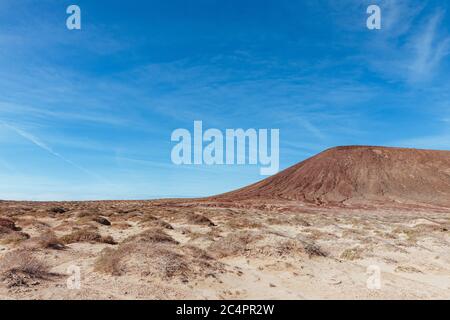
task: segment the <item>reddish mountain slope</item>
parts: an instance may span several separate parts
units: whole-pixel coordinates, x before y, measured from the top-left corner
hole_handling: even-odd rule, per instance
[[[332,148],[287,169],[280,173],[262,181],[244,188],[218,196],[212,198],[220,200],[283,199],[297,200],[321,204],[334,203],[358,203],[383,202],[418,203],[440,205],[450,205],[450,151],[440,151],[364,146],[349,146]]]

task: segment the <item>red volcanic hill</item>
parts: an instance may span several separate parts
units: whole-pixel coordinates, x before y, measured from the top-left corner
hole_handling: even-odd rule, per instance
[[[365,146],[346,146],[333,148],[323,152],[262,181],[235,191],[213,197],[213,199],[223,201],[280,199],[295,200],[322,204],[384,203],[393,202],[450,206],[450,151],[441,151]]]

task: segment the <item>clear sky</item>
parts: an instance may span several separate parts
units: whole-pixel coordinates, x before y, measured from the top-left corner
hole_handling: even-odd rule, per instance
[[[228,191],[261,179],[258,166],[175,166],[169,156],[174,143],[169,139],[173,130],[179,128],[192,129],[194,120],[202,120],[204,126],[224,130],[228,128],[280,128],[280,166],[285,168],[330,147],[338,145],[361,144],[441,149],[450,149],[450,14],[447,1],[267,0],[120,1],[110,0],[0,0],[0,199],[62,200],[77,199],[139,199],[175,196],[202,196]],[[66,27],[66,8],[71,4],[79,5],[82,12],[82,30],[69,31]],[[369,4],[378,4],[382,11],[382,30],[366,29],[366,9]]]

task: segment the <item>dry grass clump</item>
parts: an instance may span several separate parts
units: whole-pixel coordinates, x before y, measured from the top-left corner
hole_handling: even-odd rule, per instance
[[[329,255],[319,247],[317,244],[297,238],[298,239],[290,239],[281,241],[273,247],[265,247],[261,248],[261,252],[267,254],[271,255],[275,254],[282,257],[292,257],[293,255],[306,254],[311,258],[314,257],[325,257]]]
[[[128,246],[120,245],[117,249],[107,248],[103,249],[99,256],[95,262],[94,266],[94,270],[98,272],[109,274],[115,276],[120,276],[124,272],[122,264],[122,260],[126,255],[128,250]]]
[[[215,241],[210,245],[208,250],[217,257],[221,258],[229,256],[239,255],[249,253],[251,249],[250,245],[259,240],[263,238],[260,232],[242,231],[237,231],[239,232],[230,233],[224,238]]]
[[[30,235],[24,232],[16,231],[7,231],[10,229],[4,229],[0,228],[0,243],[3,244],[16,244],[29,239]]]
[[[78,212],[77,216],[78,218],[82,218],[89,217],[89,218],[97,216],[100,213],[96,210],[83,210],[79,212]]]
[[[266,219],[266,223],[269,225],[285,225],[290,224],[288,217],[280,216],[276,216],[278,217],[270,217]]]
[[[71,233],[60,238],[61,242],[65,244],[77,243],[82,242],[96,243],[117,244],[111,236],[103,236],[98,233],[98,232],[88,229],[80,229],[82,230],[77,230]]]
[[[232,228],[245,229],[243,228],[254,229],[259,229],[264,227],[264,225],[256,219],[252,219],[244,217],[240,217],[236,218],[230,219],[227,221],[227,225]]]
[[[211,220],[203,215],[195,213],[192,213],[188,215],[188,222],[193,224],[211,226],[216,226]]]
[[[61,250],[65,248],[65,246],[63,242],[59,239],[58,238],[54,232],[50,230],[48,230],[35,239],[36,242],[40,248],[48,249]]]
[[[308,254],[310,258],[313,257],[326,257],[329,255],[324,251],[322,250],[320,246],[314,243],[305,243],[304,245],[304,249],[307,254]]]
[[[150,225],[154,227],[161,227],[169,230],[173,230],[174,229],[172,225],[171,224],[152,215],[148,215],[148,214],[141,219],[139,223],[141,224]]]
[[[160,228],[150,228],[136,235],[129,237],[128,238],[124,240],[124,243],[134,242],[155,243],[162,243],[177,244],[179,243],[175,240],[163,230]]]
[[[5,244],[15,244],[25,240],[29,239],[30,237],[27,233],[21,232],[21,228],[20,228],[16,226],[14,221],[10,219],[6,218],[0,218],[0,243]]]
[[[173,230],[174,229],[172,225],[169,223],[163,220],[159,220],[153,225],[158,226],[169,230]]]
[[[126,222],[122,221],[120,222],[113,222],[112,227],[115,229],[124,230],[128,229],[132,227],[132,225]]]
[[[296,240],[288,239],[290,240],[286,240],[282,241],[275,246],[275,253],[279,256],[290,256],[304,252],[304,248],[299,241],[294,241]]]
[[[94,267],[95,271],[110,274],[116,276],[120,276],[127,272],[133,273],[137,272],[143,276],[152,276],[168,280],[177,278],[184,282],[188,282],[190,278],[200,275],[210,274],[212,270],[218,270],[214,260],[202,249],[191,246],[180,247],[177,241],[176,241],[159,228],[152,228],[129,238],[124,241],[115,249],[108,248],[103,250],[100,256],[95,262]]]
[[[153,222],[157,221],[160,219],[150,214],[145,214],[143,218],[142,218],[140,222],[142,223]]]
[[[290,223],[295,225],[297,226],[310,227],[311,225],[312,224],[300,216],[298,215],[294,215],[290,217]]]
[[[311,225],[310,223],[300,216],[299,215],[295,215],[283,214],[284,215],[279,215],[275,217],[270,217],[266,220],[269,225],[293,225],[297,226],[310,227]]]
[[[343,251],[340,256],[341,259],[352,261],[354,260],[361,259],[362,257],[363,250],[360,248],[350,248]]]
[[[188,259],[182,254],[178,252],[172,248],[166,246],[156,245],[152,250],[152,254],[154,254],[154,262],[151,268],[143,272],[144,275],[154,275],[159,276],[163,278],[172,278],[178,276],[185,280],[187,279],[190,273],[190,264]]]
[[[13,220],[6,218],[0,217],[0,228],[4,229],[8,229],[12,231],[20,231],[20,228],[16,227],[15,223]]]
[[[422,273],[422,271],[412,266],[397,266],[395,270],[393,271],[397,272],[412,273]]]
[[[426,236],[430,236],[432,233],[439,232],[445,232],[442,226],[436,225],[419,225],[415,227],[402,226],[395,228],[391,233],[396,236],[396,238],[403,234],[408,242],[412,244],[416,244],[419,239]]]
[[[38,229],[47,229],[51,227],[48,223],[44,222],[34,218],[23,218],[18,221],[18,223],[23,227],[34,227]]]
[[[45,279],[52,275],[49,271],[49,266],[45,263],[32,255],[31,251],[27,250],[17,250],[12,252],[7,253],[0,263],[0,273],[2,281],[6,282],[8,287],[23,286],[28,286],[30,281],[30,280]]]
[[[54,214],[63,214],[69,211],[69,210],[63,207],[57,206],[59,207],[53,207],[48,210],[49,213]]]

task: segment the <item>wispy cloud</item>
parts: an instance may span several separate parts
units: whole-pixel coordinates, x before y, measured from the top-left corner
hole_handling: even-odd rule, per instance
[[[101,178],[96,174],[91,172],[83,167],[68,159],[52,149],[52,148],[35,136],[28,132],[24,130],[11,125],[6,123],[2,121],[1,124],[6,127],[12,130],[22,137],[48,153],[60,159],[68,164],[85,173],[91,176],[97,178]]]
[[[382,1],[380,5],[382,9],[382,29],[377,33],[369,33],[370,37],[367,45],[368,51],[374,53],[363,57],[372,70],[392,81],[401,81],[413,85],[434,81],[440,74],[440,66],[450,51],[450,39],[442,23],[445,16],[445,9],[436,8],[429,14],[425,3],[409,0],[396,0],[394,1]]]
[[[412,45],[415,50],[415,55],[409,69],[410,69],[410,79],[415,82],[429,79],[437,69],[444,57],[450,54],[450,37],[443,35],[439,30],[441,20],[444,13],[440,11],[431,16],[423,31],[418,34],[413,38]]]

